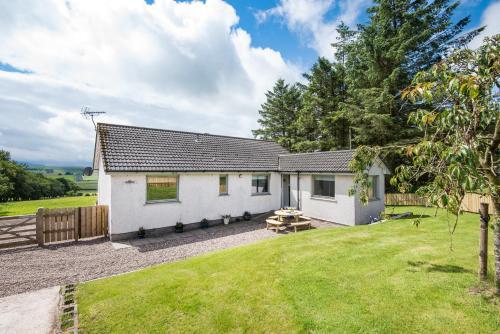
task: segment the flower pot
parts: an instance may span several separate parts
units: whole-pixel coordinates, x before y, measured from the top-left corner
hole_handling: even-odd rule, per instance
[[[229,224],[230,220],[230,218],[223,218],[223,221],[225,225]]]

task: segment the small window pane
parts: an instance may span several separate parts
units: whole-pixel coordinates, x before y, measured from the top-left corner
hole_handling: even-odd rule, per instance
[[[335,177],[332,175],[321,175],[319,176],[313,176],[313,196],[331,197],[335,197]]]
[[[253,175],[252,178],[252,193],[256,194],[259,193],[268,193],[269,191],[269,175]]]
[[[162,200],[173,200],[177,199],[177,176],[160,176],[156,177],[147,176],[147,201]]]
[[[227,182],[228,184],[228,179],[227,175],[220,175],[219,180],[219,193],[222,194],[227,194],[228,192],[228,187]]]
[[[368,193],[369,199],[375,199],[377,198],[378,180],[378,176],[369,176],[369,184]]]

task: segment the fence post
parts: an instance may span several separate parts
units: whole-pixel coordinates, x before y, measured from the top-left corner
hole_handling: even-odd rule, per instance
[[[79,207],[75,208],[74,209],[74,237],[75,241],[77,241],[79,240],[80,232],[80,211]]]
[[[485,280],[487,275],[487,260],[488,228],[488,224],[490,217],[488,213],[488,203],[480,203],[480,211],[479,209],[480,217],[480,234],[479,257],[479,280]]]
[[[36,238],[39,246],[43,246],[44,244],[43,222],[44,209],[45,208],[38,208],[36,216]]]

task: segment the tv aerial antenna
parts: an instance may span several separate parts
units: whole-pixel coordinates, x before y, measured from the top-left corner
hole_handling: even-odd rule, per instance
[[[95,129],[96,129],[96,125],[94,119],[94,117],[97,117],[106,113],[107,112],[101,111],[92,111],[89,107],[85,106],[82,106],[81,110],[81,114],[84,118],[88,120],[89,119],[91,120],[93,124]]]

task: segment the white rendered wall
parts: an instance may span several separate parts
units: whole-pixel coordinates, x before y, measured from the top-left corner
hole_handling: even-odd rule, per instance
[[[384,170],[381,166],[377,165],[370,168],[369,175],[378,175],[377,198],[368,202],[366,206],[361,203],[358,195],[354,196],[349,196],[349,190],[352,186],[353,182],[353,176],[348,174],[335,174],[335,199],[328,199],[312,197],[312,174],[300,174],[300,207],[305,215],[314,218],[326,220],[345,225],[355,225],[366,224],[370,222],[370,216],[374,217],[378,217],[380,212],[384,211],[384,195],[385,191],[384,186]],[[291,206],[297,207],[297,174],[292,174],[290,178],[291,182]]]
[[[359,199],[359,195],[356,195],[356,225],[365,224],[370,223],[370,216],[375,217],[379,217],[380,213],[385,210],[384,197],[385,192],[384,171],[385,171],[382,166],[378,165],[373,165],[367,174],[372,175],[378,175],[377,195],[376,199],[370,200],[367,205],[363,205]]]
[[[97,201],[99,205],[110,205],[111,201],[111,176],[105,173],[103,163],[101,158],[99,162],[98,179],[98,188]]]
[[[352,183],[352,175],[335,175],[335,199],[316,198],[312,196],[312,175],[308,174],[300,174],[300,208],[304,215],[310,217],[334,222],[345,225],[355,225],[355,198],[348,195],[348,190]],[[297,206],[297,174],[291,174],[291,206]]]
[[[179,173],[179,179],[178,192],[179,202],[146,203],[146,174],[134,174],[113,173],[111,177],[111,208],[112,216],[110,226],[110,230],[112,234],[131,232],[137,231],[141,226],[147,229],[159,228],[173,226],[178,222],[186,224],[198,222],[205,217],[209,220],[221,219],[221,215],[228,214],[235,216],[241,216],[245,210],[253,214],[265,212],[279,208],[281,195],[281,181],[279,173],[270,173],[270,195],[252,195],[251,180],[252,174],[229,173],[228,182],[228,189],[229,195],[219,196],[219,174],[202,173],[192,174]]]

